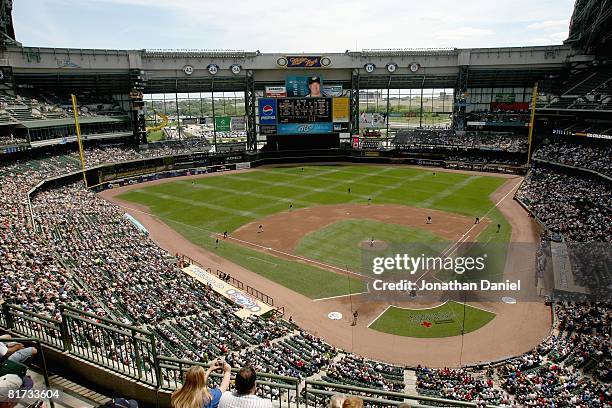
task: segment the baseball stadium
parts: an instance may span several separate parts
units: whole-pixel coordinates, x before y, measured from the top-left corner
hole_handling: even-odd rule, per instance
[[[481,407],[612,407],[612,247],[612,5],[606,0],[576,0],[565,37],[556,45],[473,48],[389,48],[334,52],[265,52],[254,50],[52,48],[23,44],[13,22],[13,1],[0,0],[0,407],[129,407],[220,408],[323,407],[362,408],[448,406]]]

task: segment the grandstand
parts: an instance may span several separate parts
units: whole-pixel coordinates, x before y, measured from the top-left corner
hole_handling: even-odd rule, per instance
[[[222,357],[234,370],[251,365],[259,374],[257,394],[277,407],[325,406],[335,394],[359,396],[368,407],[415,406],[467,406],[612,407],[611,301],[612,181],[612,35],[609,8],[604,0],[578,0],[575,6],[569,38],[562,45],[506,48],[366,50],[303,56],[329,77],[329,116],[316,122],[290,113],[294,100],[308,101],[305,95],[286,97],[293,83],[285,76],[319,73],[291,67],[291,55],[243,51],[162,50],[80,50],[27,47],[16,42],[11,18],[0,17],[2,76],[0,108],[0,333],[39,351],[30,361],[9,361],[0,356],[0,378],[10,373],[20,378],[21,389],[62,389],[63,397],[8,401],[0,384],[0,406],[97,406],[118,395],[137,400],[140,406],[170,406],[170,396],[185,380],[185,372],[195,364],[206,367]],[[458,337],[408,339],[386,333],[368,348],[397,350],[411,343],[414,360],[373,358],[374,353],[355,353],[382,314],[350,284],[368,285],[370,278],[325,258],[316,258],[283,247],[284,235],[269,241],[247,241],[241,233],[265,236],[274,218],[309,211],[312,193],[326,204],[323,214],[350,219],[359,204],[372,213],[385,204],[380,217],[389,223],[396,216],[389,204],[404,205],[403,213],[434,214],[433,228],[452,230],[452,224],[437,226],[446,213],[457,226],[467,218],[468,230],[444,252],[458,250],[474,229],[483,228],[482,237],[508,247],[534,236],[534,256],[519,260],[519,272],[530,278],[527,297],[496,302],[444,293],[432,304],[415,291],[398,309],[434,309],[450,300],[463,301],[463,322]],[[500,328],[493,323],[466,334],[466,303],[491,314],[532,302],[539,305],[509,321],[515,338],[504,344],[487,344],[487,358],[472,358],[484,345],[474,340]],[[297,268],[300,286],[319,288],[341,281],[349,290],[313,298],[282,281],[293,272],[286,264]],[[213,232],[205,215],[187,213],[196,206],[241,220],[227,235],[226,219]],[[477,206],[480,193],[495,204],[480,220],[454,203]],[[185,253],[173,251],[175,235],[162,236],[156,228],[163,224],[192,237],[181,240]],[[361,250],[380,250],[382,229],[353,244]],[[158,216],[166,199],[184,206],[172,222]],[[435,239],[424,217],[406,230],[422,239]],[[419,329],[447,324],[458,318],[433,315],[418,322]],[[114,191],[150,197],[137,204],[115,199]],[[447,353],[460,356],[443,364],[426,364],[432,355]],[[232,240],[245,242],[230,248],[246,261],[229,260],[223,246]],[[527,333],[543,313],[549,323],[535,335]],[[413,207],[405,205],[404,189],[419,199]],[[307,281],[314,269],[329,280]],[[0,12],[11,14],[11,1],[1,3]],[[147,133],[160,132],[160,141],[147,140]],[[211,387],[221,383],[217,373],[209,378]],[[76,116],[69,96],[76,91]],[[508,251],[511,262],[522,257]],[[327,322],[315,330],[317,318]],[[236,196],[229,205],[222,196]],[[315,224],[315,214],[303,216]],[[507,213],[514,204],[521,212]]]

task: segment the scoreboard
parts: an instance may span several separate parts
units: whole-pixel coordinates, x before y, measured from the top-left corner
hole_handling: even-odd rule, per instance
[[[272,134],[284,135],[329,134],[348,131],[349,113],[349,97],[309,97],[299,97],[259,98],[259,134],[274,135]]]
[[[302,98],[277,98],[278,120],[278,124],[332,122],[332,98],[313,98],[306,97]]]

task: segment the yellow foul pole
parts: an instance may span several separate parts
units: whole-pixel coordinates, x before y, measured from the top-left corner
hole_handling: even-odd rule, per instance
[[[85,188],[88,188],[87,183],[85,169],[85,159],[82,140],[81,135],[80,124],[79,124],[77,107],[76,96],[73,94],[71,94],[73,113],[74,113],[75,125],[77,137],[80,158],[83,178]]]
[[[532,150],[533,133],[535,122],[535,116],[536,106],[538,94],[538,83],[536,82],[533,87],[531,103],[531,112],[529,125],[528,140],[528,164],[531,162]]]

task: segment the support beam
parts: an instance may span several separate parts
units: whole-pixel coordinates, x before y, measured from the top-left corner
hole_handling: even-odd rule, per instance
[[[453,121],[453,128],[458,131],[464,131],[466,126],[465,122],[467,101],[468,78],[469,66],[461,66],[457,75],[457,82],[454,91]]]
[[[360,115],[359,100],[360,87],[359,86],[359,69],[353,69],[351,77],[350,106],[350,130],[351,134],[357,134],[359,131],[359,119]]]
[[[257,140],[256,117],[256,97],[253,77],[252,72],[247,72],[245,92],[245,112],[247,116],[247,150],[257,150]]]

